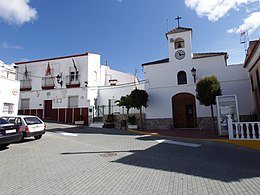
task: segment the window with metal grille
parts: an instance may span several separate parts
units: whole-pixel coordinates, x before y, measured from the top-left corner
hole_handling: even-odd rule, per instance
[[[178,71],[177,77],[178,81],[178,85],[185,84],[187,84],[187,79],[186,72],[182,71],[180,71],[179,73]]]
[[[14,104],[10,103],[4,103],[3,108],[3,113],[7,113],[10,114],[14,113]]]
[[[29,107],[30,99],[21,99],[21,109],[29,109]]]
[[[69,97],[68,98],[68,106],[69,108],[73,108],[78,107],[78,96],[71,96]]]

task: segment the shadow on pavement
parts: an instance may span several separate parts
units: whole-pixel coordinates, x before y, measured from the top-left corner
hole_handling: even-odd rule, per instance
[[[25,138],[17,142],[13,143],[14,144],[27,143],[27,142],[36,141],[35,138],[31,137],[27,138],[29,137]]]
[[[9,146],[0,146],[0,151],[3,151],[9,149]]]
[[[216,146],[203,145],[198,148],[194,148],[168,144],[158,144],[152,147],[142,151],[137,151],[133,154],[124,157],[113,162],[129,165],[148,168],[165,171],[181,173],[186,175],[190,175],[228,182],[236,181],[247,178],[260,177],[260,169],[259,165],[260,161],[260,152],[247,150],[237,147],[233,147],[223,144],[216,143]]]

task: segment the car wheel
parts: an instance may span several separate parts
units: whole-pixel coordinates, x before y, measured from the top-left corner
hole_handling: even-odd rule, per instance
[[[41,139],[42,135],[36,135],[38,136],[34,136],[34,137],[36,140]]]
[[[23,141],[25,137],[25,133],[23,131],[21,141]]]

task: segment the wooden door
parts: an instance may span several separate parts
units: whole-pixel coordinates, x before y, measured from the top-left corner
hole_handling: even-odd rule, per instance
[[[172,97],[172,104],[173,118],[174,128],[195,128],[196,126],[195,98],[194,95],[187,93],[181,93]]]
[[[45,100],[44,103],[44,118],[47,119],[52,119],[52,100]]]

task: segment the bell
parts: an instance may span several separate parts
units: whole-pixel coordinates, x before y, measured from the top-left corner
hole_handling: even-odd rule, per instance
[[[178,42],[178,44],[177,48],[182,48],[182,46],[181,42]]]

